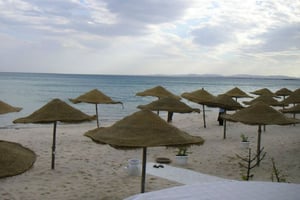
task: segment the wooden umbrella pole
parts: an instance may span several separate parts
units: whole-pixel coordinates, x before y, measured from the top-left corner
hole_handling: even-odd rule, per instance
[[[51,169],[55,169],[55,156],[56,142],[56,127],[57,123],[55,120],[53,128],[53,137],[52,152],[52,160]]]
[[[147,151],[147,147],[143,147],[143,153],[142,168],[142,173],[141,188],[141,193],[144,193],[145,191],[145,187],[146,171],[146,167]]]
[[[223,139],[226,139],[226,120],[224,119],[223,118],[224,122],[224,128],[223,133],[224,131],[223,135]],[[224,114],[226,114],[226,110],[224,110]]]
[[[261,141],[261,134],[262,130],[261,129],[261,125],[259,125],[258,128],[258,135],[257,150],[257,166],[259,166],[260,162],[260,155],[261,149],[260,151]]]
[[[97,128],[98,127],[99,129],[99,125],[98,112],[98,106],[97,105],[99,104],[95,104],[96,112]]]
[[[203,114],[204,128],[206,128],[205,114],[205,106],[206,105],[202,104]]]

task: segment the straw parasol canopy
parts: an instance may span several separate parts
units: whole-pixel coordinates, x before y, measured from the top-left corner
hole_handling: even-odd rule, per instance
[[[300,113],[300,104],[298,104],[290,108],[282,109],[281,112],[286,113],[291,113],[295,114]]]
[[[181,95],[184,98],[188,100],[202,105],[203,111],[203,116],[204,128],[206,128],[205,113],[205,106],[203,105],[210,105],[210,103],[215,97],[203,88],[202,89],[191,92],[186,92]]]
[[[300,88],[296,90],[289,95],[286,99],[282,101],[282,103],[287,104],[299,104],[300,102]]]
[[[26,171],[31,168],[34,163],[36,159],[36,157],[35,153],[31,150],[22,146],[22,145],[13,142],[5,141],[0,140],[0,178],[17,175],[22,173]],[[15,107],[14,107],[2,101],[0,101],[0,114],[4,114],[12,112],[18,112],[23,108]]]
[[[36,159],[36,155],[32,150],[28,149],[17,143],[5,141],[0,140],[0,178],[12,176],[20,174],[26,171],[32,167]]]
[[[142,105],[136,106],[140,109],[146,109],[154,111],[158,111],[160,110],[164,111],[168,111],[168,113],[174,113],[172,112],[181,113],[187,113],[196,112],[200,113],[200,109],[192,108],[186,104],[177,99],[170,97],[165,97],[152,102],[146,105]],[[169,114],[168,115],[168,122],[172,120]]]
[[[235,101],[229,96],[225,94],[221,94],[214,98],[210,104],[210,106],[215,107],[223,108],[224,110],[224,114],[225,114],[227,110],[236,110],[241,109],[244,107],[236,101]],[[223,137],[225,140],[226,138],[226,120],[224,120]]]
[[[172,97],[179,100],[182,98],[172,93],[163,87],[161,86],[157,86],[146,90],[145,91],[136,93],[136,96],[152,96],[160,98],[167,97]]]
[[[298,104],[290,108],[279,110],[284,113],[289,113],[293,114],[293,117],[296,118],[296,114],[299,114],[300,112],[300,104]]]
[[[211,101],[209,106],[213,107],[217,107],[222,108],[226,110],[237,110],[243,108],[243,106],[237,102],[235,101],[229,96],[225,94],[221,94],[216,97]]]
[[[48,103],[28,116],[23,118],[19,118],[13,121],[15,123],[54,123],[53,134],[52,156],[52,163],[51,168],[54,169],[55,167],[55,154],[56,132],[56,126],[58,121],[62,122],[73,123],[78,123],[86,121],[90,121],[95,119],[95,116],[91,116],[87,115],[79,110],[58,99],[54,99]]]
[[[152,147],[165,146],[176,147],[194,145],[200,145],[204,143],[204,140],[200,137],[192,136],[185,132],[169,124],[160,118],[160,117],[149,110],[141,110],[130,115],[117,122],[111,126],[106,128],[99,128],[86,132],[85,135],[89,137],[94,141],[98,143],[104,144],[108,144],[118,149],[122,149],[143,148],[143,159],[141,191],[143,194],[145,187],[146,163],[147,147]]]
[[[4,114],[12,112],[20,112],[18,111],[22,110],[22,108],[16,107],[14,107],[0,100],[0,114]]]
[[[269,95],[270,96],[277,97],[277,95],[273,93],[273,92],[266,88],[264,88],[251,92],[250,93],[257,95]]]
[[[234,87],[234,88],[230,90],[223,94],[230,96],[231,97],[232,97],[236,98],[236,102],[238,97],[239,98],[254,98],[250,96],[239,88],[238,87]]]
[[[119,101],[115,101],[111,99],[112,98],[106,95],[102,92],[96,89],[94,89],[90,91],[86,93],[85,93],[74,99],[69,99],[71,102],[76,104],[79,103],[83,102],[93,104],[95,104],[97,121],[97,127],[99,127],[98,110],[98,104],[122,104],[123,106],[123,103]]]
[[[293,119],[285,117],[283,114],[266,104],[262,102],[257,102],[250,106],[230,115],[228,114],[223,116],[224,119],[235,122],[239,122],[250,125],[258,125],[258,134],[257,153],[258,157],[257,159],[257,163],[259,164],[261,136],[261,126],[264,125],[287,125],[296,123],[300,123],[300,120]]]
[[[289,96],[292,92],[292,91],[286,88],[282,88],[278,90],[274,93],[278,96],[284,96],[282,97]]]
[[[279,102],[271,96],[267,95],[262,95],[256,98],[251,101],[244,101],[243,103],[247,105],[251,105],[257,102],[263,102],[271,106],[283,106],[284,104]]]

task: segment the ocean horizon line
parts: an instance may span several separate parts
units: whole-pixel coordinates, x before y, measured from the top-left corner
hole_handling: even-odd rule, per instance
[[[80,75],[93,76],[123,76],[144,77],[193,77],[214,78],[239,78],[244,79],[242,78],[249,79],[272,79],[293,80],[300,80],[300,77],[283,75],[262,75],[242,74],[225,75],[217,74],[100,74],[80,73],[66,73],[46,72],[16,72],[2,71],[0,73],[5,74],[5,73],[10,74],[26,74],[55,75],[77,75],[82,76]]]

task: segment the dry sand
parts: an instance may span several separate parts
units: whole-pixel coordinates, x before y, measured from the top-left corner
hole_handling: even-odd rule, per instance
[[[51,162],[52,126],[48,125],[38,125],[34,128],[4,129],[0,130],[1,139],[20,143],[34,151],[37,155],[37,160],[34,165],[29,171],[17,176],[0,179],[0,197],[4,200],[13,200],[54,199],[58,200],[77,199],[97,200],[106,199],[122,199],[140,192],[140,177],[129,176],[125,169],[128,160],[132,158],[141,159],[142,150],[131,150],[127,151],[117,150],[107,145],[96,144],[88,138],[82,135],[88,130],[95,128],[95,123],[77,125],[57,125],[57,134],[56,165],[54,170],[50,170]],[[203,137],[206,142],[201,146],[191,146],[188,165],[182,167],[203,173],[217,176],[228,179],[241,180],[241,171],[236,154],[244,155],[248,151],[240,148],[240,136],[242,132],[249,137],[253,151],[255,154],[257,141],[257,126],[250,126],[238,123],[227,123],[227,139],[223,140],[223,127],[218,125],[216,111],[211,109],[207,113],[207,128],[203,128],[202,114],[174,114],[172,124],[191,134]],[[276,165],[288,182],[300,184],[300,125],[292,126],[266,126],[266,132],[262,132],[262,144],[267,154],[261,165],[251,171],[254,175],[253,180],[260,181],[271,181],[272,164],[271,157],[275,159]],[[146,191],[153,191],[181,184],[147,174],[146,183]],[[162,147],[148,148],[148,162],[155,162],[155,157],[168,157],[174,161],[175,149]],[[166,120],[166,115],[162,112],[162,118]],[[173,161],[170,165],[177,166]]]

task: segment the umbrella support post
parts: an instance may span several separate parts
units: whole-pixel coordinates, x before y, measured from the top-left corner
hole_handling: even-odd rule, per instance
[[[57,123],[55,120],[53,128],[53,138],[52,153],[52,158],[51,169],[55,169],[55,156],[56,142],[56,127]]]
[[[226,139],[226,121],[227,120],[223,119],[224,123],[224,128],[223,139]],[[224,114],[226,114],[226,110],[224,110]]]
[[[223,133],[224,131],[223,135],[223,139],[226,139],[226,120],[224,120],[224,129]]]
[[[261,129],[261,125],[259,125],[258,130],[258,135],[257,150],[257,166],[259,166],[260,162],[260,158],[261,148],[260,150],[261,142],[261,131],[262,133]]]
[[[206,105],[202,104],[203,114],[204,128],[206,128],[205,114],[205,107],[204,106]]]
[[[98,112],[98,108],[97,104],[95,104],[96,112],[97,128],[98,127],[99,129],[99,125]]]
[[[144,193],[145,191],[145,187],[146,171],[146,166],[147,152],[147,148],[145,147],[143,147],[143,153],[142,168],[142,173],[141,188],[141,193]]]

